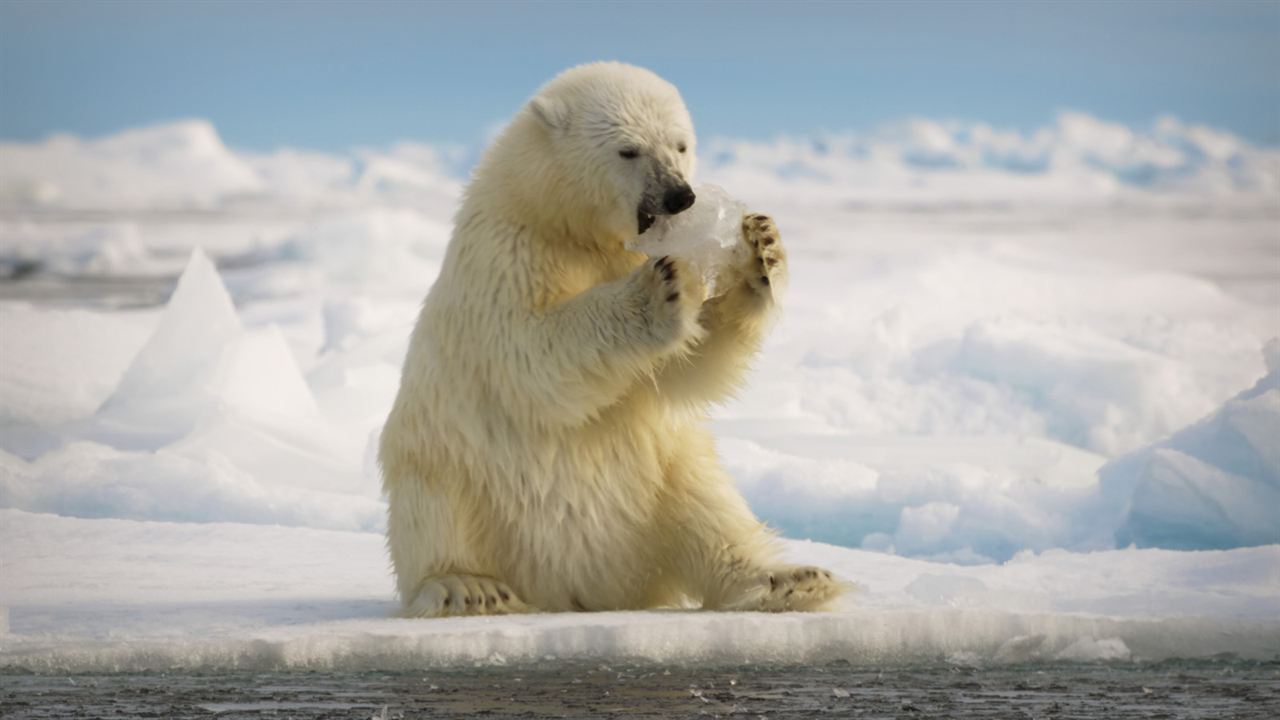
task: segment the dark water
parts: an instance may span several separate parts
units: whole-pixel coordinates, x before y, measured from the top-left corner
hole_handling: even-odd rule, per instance
[[[880,718],[1255,718],[1271,720],[1280,717],[1280,662],[1205,661],[1150,664],[1076,664],[986,668],[917,666],[871,669],[838,664],[815,667],[724,667],[712,668],[561,664],[514,668],[476,668],[413,672],[312,672],[34,675],[11,672],[0,676],[0,713],[5,719],[50,718],[360,718],[626,718],[703,717],[787,718],[838,717]]]

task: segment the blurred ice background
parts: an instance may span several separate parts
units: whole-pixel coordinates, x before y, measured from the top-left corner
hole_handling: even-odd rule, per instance
[[[352,665],[592,654],[673,658],[977,657],[985,660],[1158,658],[1230,652],[1268,658],[1280,647],[1280,5],[796,5],[763,28],[762,5],[717,22],[716,5],[690,6],[691,20],[667,44],[653,18],[637,18],[615,49],[588,34],[568,51],[533,37],[476,63],[440,65],[433,54],[479,59],[447,34],[475,40],[482,22],[465,7],[320,5],[312,22],[279,4],[237,31],[234,14],[205,6],[3,6],[0,43],[0,663],[48,667],[237,664]],[[714,414],[724,462],[759,515],[792,541],[789,551],[866,587],[846,612],[804,618],[632,614],[444,622],[422,626],[380,619],[394,608],[381,538],[384,511],[373,454],[418,305],[436,276],[458,198],[485,137],[551,74],[574,62],[609,56],[647,64],[680,83],[701,128],[699,179],[774,215],[789,246],[793,279],[784,317],[740,397]],[[745,34],[781,39],[775,64],[739,49],[740,68],[695,71],[706,55]],[[552,3],[559,38],[575,26],[603,35],[621,14]],[[385,38],[356,68],[338,71],[324,41],[348,32],[357,50]],[[553,25],[520,6],[495,27],[496,41],[517,43],[517,21]],[[982,73],[983,85],[958,99],[952,75]],[[1101,44],[1109,31],[1133,42],[1064,48],[1065,32]],[[415,51],[406,21],[443,45]],[[879,39],[886,27],[910,50],[902,60]],[[1045,80],[1086,110],[1043,99]],[[198,99],[178,80],[219,91]]]

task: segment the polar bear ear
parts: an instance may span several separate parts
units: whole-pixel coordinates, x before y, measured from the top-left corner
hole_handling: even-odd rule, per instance
[[[568,122],[567,108],[558,100],[543,96],[537,96],[530,101],[530,107],[533,113],[544,125],[553,130],[563,130],[567,128]]]

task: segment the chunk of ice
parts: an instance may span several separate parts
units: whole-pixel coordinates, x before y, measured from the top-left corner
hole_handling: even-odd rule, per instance
[[[746,249],[741,236],[741,223],[747,207],[718,186],[707,184],[694,188],[697,198],[693,206],[678,215],[657,217],[651,228],[628,243],[627,249],[656,257],[665,256],[676,257],[688,263],[706,284],[708,297],[716,296],[717,279],[723,269],[741,258]]]
[[[289,427],[318,415],[315,401],[283,334],[274,326],[259,330],[245,330],[214,263],[199,248],[195,249],[158,326],[94,418],[89,437],[120,447],[155,449],[188,435],[194,428],[230,411],[272,426]]]
[[[122,428],[155,430],[171,437],[183,435],[196,421],[191,412],[208,394],[208,379],[216,372],[219,358],[227,345],[245,333],[231,298],[214,264],[200,248],[195,248],[155,331],[124,374],[116,389],[99,410],[98,419]]]
[[[1280,436],[1280,370],[1273,370],[1250,389],[1228,401],[1219,411],[1162,441],[1109,462],[1099,472],[1102,494],[1107,503],[1125,513],[1116,535],[1116,544],[1179,549],[1219,549],[1280,543],[1280,454],[1275,447],[1275,438]]]

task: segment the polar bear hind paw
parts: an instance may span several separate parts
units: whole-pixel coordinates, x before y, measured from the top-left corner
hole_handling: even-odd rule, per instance
[[[815,567],[804,566],[775,568],[760,572],[736,599],[732,600],[720,609],[734,611],[784,612],[789,611],[813,611],[826,609],[852,586],[835,578],[830,571]]]
[[[424,582],[414,599],[405,606],[402,613],[403,617],[420,618],[510,614],[536,612],[534,608],[524,603],[506,583],[484,576],[454,574],[433,577]]]

